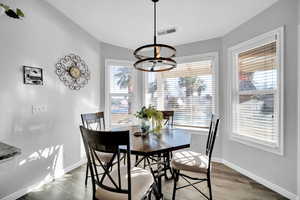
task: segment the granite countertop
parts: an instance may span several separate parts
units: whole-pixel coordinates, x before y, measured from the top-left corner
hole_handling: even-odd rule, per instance
[[[2,160],[11,158],[17,155],[21,154],[21,149],[18,148],[4,143],[0,142],[0,161]]]

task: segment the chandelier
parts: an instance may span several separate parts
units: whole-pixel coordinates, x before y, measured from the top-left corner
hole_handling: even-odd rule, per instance
[[[138,60],[134,63],[134,67],[138,70],[144,71],[147,72],[158,72],[167,71],[172,69],[176,67],[176,62],[173,58],[176,54],[176,49],[173,47],[165,44],[161,44],[157,43],[157,35],[156,24],[157,26],[156,17],[157,19],[156,12],[156,5],[159,0],[151,0],[154,4],[154,43],[145,45],[138,48],[134,51],[134,55]]]

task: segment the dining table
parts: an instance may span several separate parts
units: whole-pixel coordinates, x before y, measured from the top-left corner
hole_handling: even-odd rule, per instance
[[[156,185],[156,195],[157,199],[163,199],[162,186],[162,177],[165,176],[166,178],[166,169],[170,169],[168,158],[169,155],[174,151],[190,147],[191,141],[191,135],[189,130],[178,128],[172,128],[170,127],[161,129],[159,132],[154,132],[141,136],[136,136],[136,133],[140,132],[140,126],[131,126],[129,127],[116,127],[112,129],[113,131],[126,130],[130,131],[130,145],[131,154],[136,155],[141,158],[135,162],[136,167],[142,160],[147,161],[147,166],[150,170],[154,178]],[[154,159],[152,158],[155,157],[155,166],[150,162]],[[120,147],[121,151],[126,151],[125,147]]]

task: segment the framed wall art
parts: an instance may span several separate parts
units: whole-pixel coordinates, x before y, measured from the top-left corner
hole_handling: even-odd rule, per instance
[[[23,66],[23,70],[24,84],[39,85],[43,85],[43,69],[41,68],[32,67],[28,66]]]

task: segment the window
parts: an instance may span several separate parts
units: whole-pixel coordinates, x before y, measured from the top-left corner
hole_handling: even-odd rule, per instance
[[[136,100],[135,91],[135,85],[136,78],[135,71],[132,66],[132,63],[124,61],[119,61],[108,60],[106,63],[106,97],[105,107],[106,109],[106,118],[108,118],[108,123],[113,126],[116,125],[120,126],[121,125],[125,125],[132,124],[134,120],[135,104]]]
[[[160,110],[171,110],[175,111],[174,122],[176,126],[208,128],[210,120],[211,113],[216,112],[216,78],[217,54],[209,54],[211,55],[206,55],[188,58],[179,59],[177,67],[170,71],[155,73],[147,73],[145,79],[145,104],[154,106]]]
[[[282,44],[283,32],[282,28],[258,37],[234,47],[229,50],[231,58],[231,62],[229,66],[233,69],[230,79],[232,82],[231,112],[232,112],[231,120],[232,132],[232,139],[262,148],[271,151],[282,154],[282,104],[283,72],[282,68],[283,58]]]

